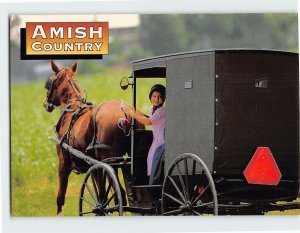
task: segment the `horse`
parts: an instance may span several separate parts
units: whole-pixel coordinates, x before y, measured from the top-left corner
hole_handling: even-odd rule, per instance
[[[126,154],[130,154],[131,137],[127,137],[131,119],[128,113],[133,108],[122,101],[118,100],[107,101],[95,106],[86,101],[76,80],[75,74],[77,67],[77,61],[72,66],[60,68],[56,65],[54,61],[51,61],[51,66],[54,73],[50,75],[46,82],[47,96],[44,101],[43,106],[47,112],[51,112],[56,108],[61,108],[61,115],[55,127],[57,137],[63,142],[84,153],[89,156],[91,156],[100,161],[112,157],[118,157]],[[80,173],[86,172],[89,167],[85,162],[71,155],[57,143],[56,148],[59,160],[58,169],[59,184],[57,196],[57,215],[61,215],[65,200],[69,176],[72,171]],[[142,129],[146,129],[143,125],[137,123],[137,128]],[[122,195],[124,200],[125,192],[121,186]]]

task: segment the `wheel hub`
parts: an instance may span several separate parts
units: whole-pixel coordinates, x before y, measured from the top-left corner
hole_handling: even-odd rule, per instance
[[[93,209],[93,213],[98,214],[103,214],[104,213],[104,209],[102,205],[98,205],[97,207]]]
[[[180,209],[185,212],[187,211],[191,211],[192,207],[192,203],[190,201],[186,201],[184,205],[180,206]]]

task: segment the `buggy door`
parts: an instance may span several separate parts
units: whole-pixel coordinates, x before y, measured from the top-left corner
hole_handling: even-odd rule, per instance
[[[214,153],[214,131],[215,111],[214,107],[215,71],[215,66],[214,53],[204,53],[173,59],[167,61],[167,98],[168,103],[166,125],[166,146],[165,169],[167,169],[174,159],[179,155],[187,152],[196,154],[202,159],[211,171]]]
[[[132,156],[131,160],[132,162],[131,173],[133,177],[133,181],[135,186],[140,185],[148,185],[149,181],[149,177],[147,175],[147,160],[148,152],[152,143],[153,139],[153,135],[151,129],[148,127],[144,130],[135,129],[135,126],[132,135]],[[150,104],[148,96],[150,88],[155,84],[160,83],[164,84],[164,80],[160,79],[166,77],[166,71],[165,67],[152,67],[135,71],[133,77],[133,106],[141,110],[147,115],[149,115],[149,110]],[[142,105],[145,105],[144,109]]]

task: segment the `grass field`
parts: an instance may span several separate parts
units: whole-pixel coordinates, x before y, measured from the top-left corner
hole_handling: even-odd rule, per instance
[[[58,160],[55,148],[55,144],[47,139],[49,135],[55,137],[54,126],[60,115],[59,109],[50,114],[43,109],[42,104],[47,92],[44,88],[44,81],[37,81],[26,84],[13,84],[11,87],[11,188],[12,206],[11,210],[12,216],[56,216],[56,196],[58,184],[57,169]],[[122,77],[131,75],[129,70],[122,70],[114,71],[108,70],[98,74],[77,77],[80,86],[88,91],[88,101],[95,103],[100,103],[107,100],[114,99],[122,99],[131,104],[131,89],[124,91],[119,88],[119,82]],[[69,181],[64,212],[64,216],[78,216],[78,199],[80,187],[83,179],[83,175],[76,175],[72,172]],[[149,88],[159,81],[155,79],[138,82],[138,95],[137,106],[148,114],[149,103],[148,96]],[[269,214],[300,214],[300,210],[292,210],[283,212],[273,212]]]

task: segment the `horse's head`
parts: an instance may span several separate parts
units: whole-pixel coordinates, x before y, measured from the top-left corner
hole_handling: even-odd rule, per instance
[[[48,112],[52,112],[55,107],[62,107],[66,105],[69,100],[74,99],[81,99],[81,92],[79,87],[76,82],[75,75],[76,70],[77,66],[77,61],[71,67],[59,68],[52,60],[51,62],[52,69],[54,73],[50,75],[46,82],[45,87],[47,90],[47,96],[43,104],[44,107]]]

